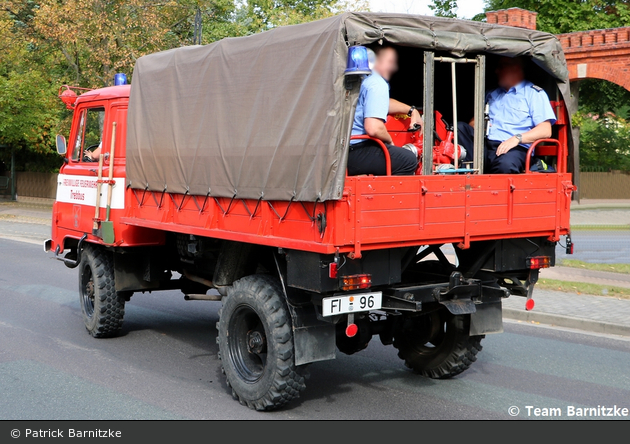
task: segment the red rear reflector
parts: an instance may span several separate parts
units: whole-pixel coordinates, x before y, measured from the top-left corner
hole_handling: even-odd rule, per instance
[[[329,278],[334,279],[336,279],[338,276],[338,264],[335,262],[331,262],[329,265]]]
[[[533,299],[529,299],[526,301],[525,308],[528,312],[529,311],[533,310],[535,305],[535,301]]]
[[[346,329],[346,333],[347,337],[354,337],[358,332],[358,326],[355,324],[349,324]]]
[[[550,267],[551,259],[549,256],[538,256],[536,257],[532,257],[527,259],[527,267],[531,269],[549,268]]]
[[[371,275],[369,274],[363,274],[361,275],[345,276],[341,278],[340,286],[342,290],[346,291],[362,289],[366,289],[370,288],[372,284]]]

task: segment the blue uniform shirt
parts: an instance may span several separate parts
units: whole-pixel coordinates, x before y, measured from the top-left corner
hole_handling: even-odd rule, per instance
[[[352,136],[366,134],[364,123],[364,118],[377,118],[386,122],[389,111],[389,85],[386,80],[377,73],[374,72],[364,79],[361,86],[352,129]],[[361,140],[352,140],[351,144],[361,143]]]
[[[488,94],[489,112],[490,124],[488,139],[502,142],[518,134],[522,134],[529,131],[539,124],[549,120],[552,125],[557,121],[546,92],[529,81],[525,80],[508,91],[502,88],[498,88]],[[522,145],[529,147],[528,143]]]

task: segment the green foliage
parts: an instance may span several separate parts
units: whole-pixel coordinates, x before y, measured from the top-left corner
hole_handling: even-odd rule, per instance
[[[585,113],[605,114],[611,112],[625,119],[629,119],[630,92],[624,88],[610,82],[596,79],[587,79],[580,81],[579,99],[580,103],[580,110]]]
[[[53,90],[51,86],[41,73],[35,71],[19,72],[12,71],[0,77],[0,143],[12,146],[18,146],[27,145],[32,151],[43,153],[49,151],[52,145],[51,131],[55,129],[58,118],[57,105]]]
[[[580,162],[582,168],[595,168],[603,170],[630,170],[630,123],[624,119],[612,113],[602,115],[590,113],[578,112],[573,118],[573,124],[580,128]]]
[[[434,12],[435,16],[442,17],[453,18],[457,18],[457,0],[433,0],[433,4],[428,6]]]

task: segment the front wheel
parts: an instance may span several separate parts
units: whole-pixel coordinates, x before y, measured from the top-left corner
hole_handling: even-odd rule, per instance
[[[459,374],[466,370],[476,361],[478,352],[482,350],[481,341],[485,336],[469,336],[470,320],[470,315],[453,315],[445,309],[441,309],[432,313],[408,319],[403,330],[396,334],[394,338],[394,345],[399,351],[398,356],[405,361],[406,366],[420,374],[435,379],[446,379]]]
[[[278,279],[264,275],[255,275],[242,278],[234,283],[223,300],[223,306],[219,314],[218,331],[219,356],[222,361],[222,368],[226,376],[228,386],[232,388],[232,396],[244,405],[257,410],[270,410],[282,406],[298,396],[305,389],[304,367],[295,366],[293,334],[290,315]]]
[[[79,265],[79,291],[80,301],[84,323],[87,330],[94,338],[103,338],[116,336],[122,327],[125,304],[125,293],[116,291],[115,287],[113,257],[111,253],[96,245],[87,245],[82,251],[82,259]]]

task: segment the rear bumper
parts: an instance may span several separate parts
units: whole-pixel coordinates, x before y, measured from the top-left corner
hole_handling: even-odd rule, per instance
[[[484,285],[479,279],[464,279],[460,272],[452,272],[448,283],[393,287],[384,291],[382,307],[385,310],[393,310],[407,312],[421,312],[429,310],[431,306],[441,305],[454,315],[471,315],[470,334],[474,336],[491,333],[499,333],[503,331],[501,300],[510,296],[510,290],[497,286]]]

